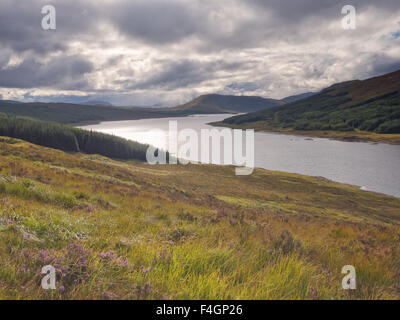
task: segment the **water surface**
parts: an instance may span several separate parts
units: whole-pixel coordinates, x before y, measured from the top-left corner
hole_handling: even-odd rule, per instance
[[[255,132],[255,167],[314,176],[321,176],[335,181],[357,185],[367,190],[383,193],[400,197],[400,146],[380,143],[348,142],[339,141],[322,138],[313,138],[282,134]],[[104,122],[99,124],[82,127],[87,129],[111,134],[144,143],[150,144],[160,148],[165,148],[168,135],[169,120],[177,120],[179,130],[189,128],[193,129],[200,133],[200,129],[213,128],[206,123],[222,120],[230,116],[223,113],[223,115],[207,115],[170,118]],[[152,129],[159,129],[163,131],[156,132]]]

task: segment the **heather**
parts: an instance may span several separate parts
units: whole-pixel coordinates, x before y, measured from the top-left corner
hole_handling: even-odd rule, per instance
[[[231,166],[195,165],[182,166],[168,165],[153,166],[137,161],[117,161],[98,155],[72,154],[31,144],[20,140],[6,137],[0,139],[0,299],[398,299],[400,295],[399,277],[400,199],[363,191],[356,187],[331,182],[325,179],[256,169],[253,175],[238,177]],[[354,265],[357,273],[357,290],[343,291],[341,270],[344,265]],[[57,290],[41,289],[41,268],[46,265],[55,266],[57,277]]]

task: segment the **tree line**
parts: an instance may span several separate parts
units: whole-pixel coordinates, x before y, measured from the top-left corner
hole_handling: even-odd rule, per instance
[[[226,119],[222,122],[230,124],[241,125],[253,122],[264,122],[265,126],[269,128],[289,128],[297,130],[324,130],[347,131],[359,130],[379,133],[383,134],[400,133],[400,91],[395,91],[357,103],[346,105],[352,100],[346,96],[347,92],[343,92],[335,96],[329,95],[327,89],[319,94],[313,96],[309,98],[258,112],[241,115]]]
[[[148,145],[143,144],[118,137],[112,135],[89,131],[55,123],[41,121],[28,118],[16,117],[10,117],[0,113],[0,136],[6,136],[20,139],[43,146],[70,152],[81,152],[89,154],[97,154],[112,158],[123,159],[133,159],[145,161]]]

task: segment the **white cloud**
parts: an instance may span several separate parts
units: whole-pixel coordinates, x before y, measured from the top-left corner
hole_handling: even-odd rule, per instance
[[[277,98],[308,91],[316,91],[337,82],[358,78],[365,78],[400,68],[399,38],[391,36],[399,30],[400,6],[397,1],[388,0],[379,2],[355,0],[353,4],[357,10],[357,29],[346,31],[341,28],[341,5],[331,1],[303,0],[289,3],[276,0],[251,0],[247,2],[236,0],[216,1],[184,0],[164,1],[160,0],[70,1],[51,1],[57,10],[57,31],[45,32],[40,29],[40,7],[45,1],[18,2],[5,0],[0,5],[0,84],[0,94],[6,99],[23,99],[24,95],[30,99],[69,99],[78,96],[108,99],[113,103],[127,105],[178,104],[199,94],[215,92],[234,94],[249,94]],[[48,74],[52,75],[57,81],[45,81]],[[24,76],[24,69],[34,73],[28,77]],[[16,68],[13,73],[5,70],[6,66]]]

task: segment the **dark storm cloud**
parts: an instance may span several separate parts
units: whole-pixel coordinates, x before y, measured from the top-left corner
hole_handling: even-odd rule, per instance
[[[16,88],[16,99],[27,88],[33,96],[46,95],[56,99],[55,90],[76,90],[78,95],[102,100],[101,96],[112,92],[112,99],[133,105],[137,102],[128,100],[140,97],[140,104],[148,98],[154,104],[154,97],[176,96],[178,101],[200,92],[227,90],[231,95],[246,92],[250,94],[282,96],[320,89],[337,81],[368,77],[399,69],[400,54],[394,49],[399,40],[397,36],[400,26],[400,17],[394,17],[400,9],[399,0],[354,0],[350,1],[314,0],[283,1],[279,0],[169,0],[84,0],[52,0],[0,0],[0,91],[6,99],[9,89],[1,91],[1,87]],[[347,4],[355,5],[358,15],[357,30],[346,32],[341,28],[341,7]],[[55,5],[57,12],[57,31],[44,31],[41,27],[41,7],[48,4]],[[35,89],[54,88],[52,92],[41,90],[35,94]],[[60,93],[66,99],[68,93]]]
[[[373,0],[356,0],[348,1],[342,0],[338,1],[326,0],[307,0],[293,1],[271,0],[249,0],[248,3],[256,6],[257,9],[272,12],[275,17],[283,23],[297,23],[302,20],[312,16],[317,16],[321,18],[326,18],[334,16],[340,16],[342,7],[346,5],[352,5],[358,10],[363,10],[368,7],[376,7],[377,9],[389,11],[399,9],[399,0],[383,0],[379,1]]]
[[[92,71],[94,66],[82,56],[74,54],[62,54],[63,51],[67,51],[71,41],[79,38],[83,32],[94,30],[93,20],[83,18],[87,13],[86,9],[73,0],[66,2],[58,2],[53,4],[57,7],[57,30],[51,31],[42,30],[41,23],[43,17],[41,10],[43,6],[49,4],[49,1],[40,0],[22,1],[1,0],[0,8],[0,86],[7,88],[36,88],[49,87],[66,90],[84,89],[88,87],[88,82],[82,76]],[[12,57],[18,57],[22,59],[21,63],[14,66],[6,66]],[[47,62],[40,62],[47,57]],[[96,14],[91,15],[95,18]]]
[[[47,40],[49,38],[43,39],[44,32],[41,28],[41,18],[40,14],[41,10],[41,6],[38,1],[18,1],[4,0],[0,2],[0,43],[3,47],[7,47],[17,52],[32,50],[40,53],[62,49],[65,47],[60,43]]]
[[[9,49],[5,48],[1,49],[0,50],[0,68],[2,68],[7,65],[9,61],[13,54],[13,51]]]
[[[223,15],[224,6],[212,5],[208,2],[186,1],[139,0],[133,1],[123,0],[101,3],[97,1],[52,1],[57,10],[57,30],[53,32],[44,32],[41,28],[41,7],[49,2],[45,0],[18,1],[12,0],[1,0],[0,5],[0,44],[12,47],[16,51],[32,50],[42,54],[49,51],[65,50],[70,41],[88,36],[94,39],[101,40],[108,36],[97,28],[103,22],[110,23],[122,34],[134,39],[139,39],[153,45],[165,45],[177,43],[187,38],[194,37],[202,42],[201,50],[208,48],[212,51],[215,45],[220,49],[224,46],[241,48],[250,47],[278,37],[282,39],[291,38],[295,32],[296,36],[307,37],[305,32],[302,36],[300,23],[311,16],[321,20],[327,20],[341,18],[340,8],[347,3],[343,1],[317,0],[286,1],[276,0],[249,0],[246,5],[254,11],[248,19],[241,19],[244,15],[243,3],[239,1],[226,1],[226,7],[233,14]],[[360,11],[370,6],[389,11],[399,8],[398,0],[384,0],[379,2],[371,0],[354,0],[350,2]]]
[[[196,15],[196,11],[189,4],[175,1],[119,1],[117,5],[112,4],[109,8],[107,16],[112,24],[122,33],[131,37],[140,39],[146,42],[157,45],[171,43],[181,40],[198,32],[202,25],[200,17]]]
[[[87,87],[87,82],[82,76],[87,73],[91,72],[93,69],[93,65],[82,57],[78,56],[60,56],[52,59],[46,63],[41,63],[32,58],[25,59],[22,63],[17,66],[0,70],[0,86],[8,88],[30,88],[51,87],[66,90],[74,90]]]
[[[366,78],[384,74],[389,73],[396,70],[400,70],[400,58],[395,58],[391,57],[383,53],[378,54],[374,54],[370,55],[367,59],[369,63],[361,68],[360,68],[359,72],[360,78]]]
[[[250,0],[245,2],[253,12],[253,16],[248,19],[238,19],[229,31],[219,26],[220,24],[213,22],[206,17],[203,21],[208,21],[207,32],[201,32],[199,36],[204,41],[198,48],[203,52],[208,52],[226,49],[235,50],[265,46],[270,46],[277,42],[296,44],[313,43],[317,41],[326,41],[328,37],[332,37],[327,28],[330,22],[336,22],[338,34],[343,33],[339,23],[343,17],[341,11],[343,6],[351,4],[356,8],[357,14],[362,13],[371,8],[376,11],[377,18],[379,14],[394,12],[400,8],[399,0],[385,0],[381,1],[369,0],[338,1],[326,0],[299,0],[293,1],[271,0]],[[233,21],[243,15],[239,9],[232,16]],[[370,24],[374,23],[373,19]]]
[[[167,90],[171,90],[179,88],[184,88],[194,84],[200,84],[204,81],[209,80],[213,80],[218,76],[218,71],[231,70],[239,70],[243,65],[239,63],[231,62],[233,63],[228,63],[221,60],[209,62],[204,62],[193,60],[184,59],[175,62],[163,61],[159,67],[159,71],[155,73],[143,81],[133,85],[132,88],[142,89],[159,88],[163,88]]]
[[[32,0],[26,1],[2,0],[0,3],[0,44],[4,47],[8,47],[17,52],[31,51],[41,55],[67,49],[69,41],[86,33],[94,31],[96,19],[99,17],[96,8],[92,6],[85,7],[84,2],[79,2],[75,0],[50,2],[46,0]],[[52,4],[57,8],[57,30],[51,31],[44,31],[41,26],[41,22],[44,15],[41,14],[42,6]]]
[[[101,7],[98,14],[111,24],[122,34],[131,39],[139,40],[154,46],[164,46],[180,44],[189,39],[198,40],[197,44],[191,46],[190,51],[197,50],[201,53],[216,52],[223,50],[238,50],[257,47],[261,45],[268,45],[272,41],[286,41],[297,42],[314,41],[309,32],[313,29],[311,34],[320,33],[324,37],[320,26],[334,20],[338,21],[338,26],[342,17],[341,8],[349,2],[345,1],[319,0],[284,1],[280,0],[250,0],[245,2],[237,0],[217,1],[184,1],[174,0],[170,1],[156,0],[152,1],[144,0],[116,0]],[[379,2],[372,0],[353,0],[350,4],[355,6],[358,12],[362,12],[371,7],[377,10],[389,12],[400,9],[398,0],[384,0]],[[311,26],[305,23],[312,19]]]

